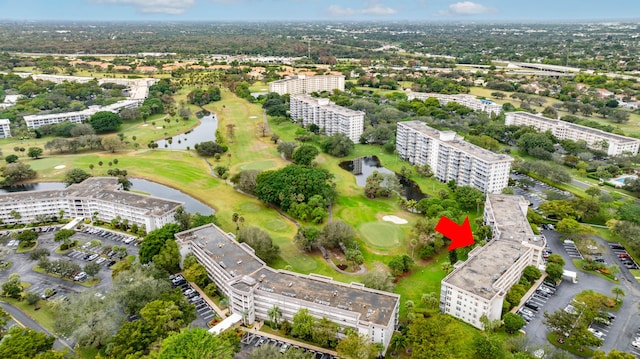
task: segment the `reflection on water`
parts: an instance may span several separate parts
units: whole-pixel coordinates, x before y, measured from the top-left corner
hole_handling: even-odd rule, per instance
[[[195,114],[200,117],[200,125],[183,134],[177,135],[171,138],[171,143],[169,143],[168,139],[157,141],[159,149],[185,149],[188,147],[192,150],[197,143],[208,141],[215,141],[215,135],[218,123],[216,115],[206,111]]]
[[[418,185],[413,181],[391,171],[382,166],[380,161],[377,156],[367,156],[348,161],[344,161],[339,164],[341,168],[350,172],[356,177],[357,184],[362,187],[366,186],[366,178],[371,175],[375,171],[385,174],[394,174],[398,177],[399,181],[403,188],[404,192],[404,197],[409,200],[413,199],[417,201],[427,197],[420,189]]]
[[[153,196],[183,202],[186,211],[192,213],[199,212],[204,215],[214,214],[215,211],[202,202],[175,189],[153,182],[142,179],[135,179],[133,178],[129,180],[133,183],[132,189],[148,193]],[[22,192],[27,191],[65,189],[65,184],[61,182],[43,182],[41,183],[33,183],[0,188],[0,193]]]

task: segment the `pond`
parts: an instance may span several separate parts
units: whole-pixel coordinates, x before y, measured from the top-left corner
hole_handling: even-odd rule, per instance
[[[403,188],[404,192],[404,197],[408,200],[412,199],[418,201],[429,196],[423,193],[415,182],[400,175],[382,166],[380,161],[377,156],[367,156],[348,161],[344,161],[339,164],[341,168],[350,172],[356,177],[356,181],[359,186],[364,187],[366,186],[366,178],[375,171],[384,174],[395,174]]]
[[[130,180],[133,184],[132,189],[148,193],[153,196],[183,202],[186,211],[192,213],[199,212],[204,215],[214,214],[215,211],[200,201],[177,190],[157,183],[142,179],[131,178]],[[65,189],[65,184],[61,182],[41,182],[0,188],[0,193],[42,190]]]
[[[177,135],[171,138],[171,144],[169,144],[168,139],[164,139],[157,142],[159,149],[185,149],[188,147],[192,150],[197,143],[208,141],[215,141],[215,134],[217,129],[218,123],[216,115],[206,111],[196,113],[200,120],[201,124],[185,133]]]

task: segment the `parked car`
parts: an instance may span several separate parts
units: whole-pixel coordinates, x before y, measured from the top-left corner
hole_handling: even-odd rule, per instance
[[[284,353],[292,346],[288,343],[284,343],[280,349],[281,354],[282,353]]]

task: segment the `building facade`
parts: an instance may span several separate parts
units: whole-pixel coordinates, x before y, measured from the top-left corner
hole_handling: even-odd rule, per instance
[[[502,308],[505,296],[511,287],[518,282],[525,267],[543,265],[542,252],[546,244],[544,237],[535,235],[526,217],[528,202],[521,196],[494,194],[488,194],[486,201],[484,215],[485,225],[489,225],[492,229],[493,238],[483,247],[476,247],[469,253],[467,261],[457,263],[453,271],[442,280],[441,285],[440,308],[441,312],[454,316],[482,330],[483,328],[480,318],[485,314],[489,320],[497,320],[501,318]]]
[[[177,209],[184,203],[134,193],[123,190],[116,177],[91,177],[80,183],[72,185],[62,190],[48,190],[16,192],[0,194],[0,220],[6,224],[25,224],[39,222],[52,217],[75,218],[96,218],[102,221],[109,222],[117,217],[128,221],[129,225],[136,224],[150,231],[161,227],[168,223],[175,223],[174,215]]]
[[[297,94],[309,94],[314,92],[331,91],[336,90],[344,91],[345,87],[345,79],[344,75],[326,75],[312,76],[299,75],[284,79],[272,82],[269,85],[269,92],[275,92],[281,95],[286,94],[296,95]]]
[[[442,182],[453,180],[460,186],[472,186],[486,193],[499,193],[507,186],[512,160],[510,156],[497,154],[464,141],[462,137],[451,131],[440,131],[430,127],[419,121],[398,122],[396,138],[396,149],[399,156],[413,165],[429,165],[435,177]]]
[[[270,320],[268,313],[273,307],[279,307],[283,320],[292,321],[295,313],[302,309],[308,309],[310,314],[319,319],[324,317],[336,323],[342,328],[352,328],[369,337],[373,343],[381,343],[386,349],[398,324],[399,306],[400,296],[396,294],[370,289],[359,283],[347,284],[335,281],[328,277],[313,274],[305,275],[271,268],[255,256],[254,252],[247,244],[237,242],[215,225],[210,224],[175,234],[183,250],[191,251],[205,268],[210,278],[229,299],[231,312],[242,315],[245,322],[250,325],[257,320]]]
[[[361,136],[364,130],[364,117],[365,113],[361,111],[355,111],[344,107],[338,106],[331,102],[326,98],[315,98],[308,95],[293,95],[290,99],[290,116],[295,121],[301,121],[304,126],[311,124],[315,124],[328,136],[338,133],[342,133],[351,139],[354,143],[358,143]]]
[[[409,101],[416,99],[423,101],[429,98],[436,98],[440,103],[443,106],[450,102],[454,102],[467,107],[475,111],[479,111],[487,113],[490,115],[499,115],[502,111],[502,107],[501,105],[485,99],[479,99],[472,95],[462,94],[455,94],[451,95],[445,94],[431,93],[411,92],[407,94]]]
[[[606,152],[610,156],[620,155],[624,153],[637,154],[640,148],[640,140],[599,130],[592,128],[560,120],[547,118],[543,116],[522,112],[511,112],[506,114],[505,119],[505,125],[532,126],[542,132],[549,131],[556,137],[561,140],[585,141],[588,147],[594,149]]]
[[[110,105],[104,106],[91,106],[90,108],[80,111],[60,113],[35,115],[28,115],[24,117],[27,127],[33,129],[38,128],[44,125],[57,124],[65,121],[69,121],[73,123],[81,123],[87,120],[97,112],[106,111],[117,113],[126,108],[136,108],[140,105],[140,101],[136,100],[122,100]]]
[[[0,138],[5,138],[12,137],[11,135],[10,124],[10,120],[8,119],[0,119]]]

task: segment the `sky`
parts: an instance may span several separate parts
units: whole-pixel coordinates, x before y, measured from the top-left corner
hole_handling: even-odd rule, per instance
[[[432,22],[437,21],[460,21],[471,22],[494,21],[537,21],[634,20],[640,19],[640,0],[634,0],[427,0],[0,0],[0,20],[135,21],[355,21],[397,21],[404,20]]]

